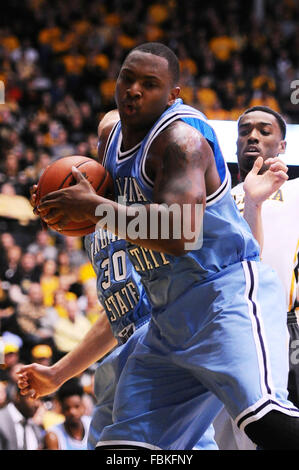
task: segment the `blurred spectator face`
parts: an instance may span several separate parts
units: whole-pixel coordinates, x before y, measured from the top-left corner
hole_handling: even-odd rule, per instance
[[[43,267],[43,275],[50,276],[54,276],[56,272],[56,262],[53,260],[49,260],[51,259],[47,260],[46,260]]]
[[[6,156],[5,161],[5,170],[8,176],[9,175],[17,175],[17,174],[19,170],[19,164],[18,159],[16,155],[12,153],[10,153]]]
[[[14,265],[19,263],[22,254],[21,247],[17,245],[10,247],[7,252],[7,256],[9,264],[13,264]]]
[[[81,418],[84,414],[85,410],[84,405],[82,399],[79,395],[75,395],[64,398],[61,403],[62,413],[64,414],[66,422],[67,423],[72,425],[79,424]]]
[[[58,256],[58,261],[59,265],[64,266],[68,266],[70,262],[69,257],[69,255],[65,252],[60,252]]]
[[[67,292],[68,292],[69,289],[71,284],[71,280],[70,280],[69,276],[63,275],[61,275],[59,279],[59,287],[62,291]]]
[[[82,125],[82,119],[80,114],[78,113],[76,113],[73,117],[71,122],[72,122],[73,129],[74,128],[78,128],[80,129]]]
[[[42,266],[44,264],[45,258],[44,253],[42,251],[38,251],[36,254],[36,262],[38,266]]]
[[[285,152],[285,148],[286,144],[282,137],[280,128],[275,116],[269,113],[262,111],[256,111],[243,115],[240,119],[238,125],[237,154],[240,171],[242,177],[246,176],[249,171],[251,170],[255,160],[260,156],[262,156],[264,161],[269,158],[273,158],[280,154]],[[266,171],[267,167],[265,164],[260,171],[260,173]]]
[[[34,150],[29,148],[30,149],[26,149],[25,154],[25,158],[27,163],[30,164],[34,164],[35,160],[35,154]]]
[[[76,320],[76,316],[78,312],[78,308],[77,301],[75,300],[68,300],[66,303],[67,312],[68,314],[69,320],[73,322]]]
[[[42,247],[47,247],[49,244],[50,240],[49,236],[46,231],[42,230],[37,233],[36,240],[39,246]]]
[[[53,355],[51,347],[45,344],[39,344],[32,348],[31,353],[32,358],[33,362],[43,365],[48,366],[50,366],[52,362],[52,355]]]
[[[1,240],[2,246],[6,249],[10,248],[15,245],[15,242],[13,237],[10,233],[6,232],[2,234],[1,235]]]
[[[4,183],[1,187],[1,194],[9,196],[13,196],[16,195],[16,191],[13,185],[9,183]]]
[[[12,368],[19,363],[19,351],[15,351],[17,352],[8,352],[4,354],[4,359],[5,367],[6,369],[10,369]]]
[[[90,148],[93,149],[97,149],[98,143],[98,137],[94,134],[90,134],[88,137],[88,143]]]
[[[58,145],[67,143],[67,137],[68,137],[67,133],[64,129],[60,129],[58,133],[58,135],[56,141],[56,142]]]
[[[87,285],[85,289],[85,294],[89,305],[93,305],[98,303],[98,300],[96,288],[97,287],[92,284],[91,285]]]
[[[89,152],[89,147],[87,143],[85,142],[80,142],[77,146],[76,150],[76,154],[78,155],[87,156]]]
[[[80,105],[80,107],[82,114],[84,118],[89,117],[91,117],[92,114],[90,104],[86,102],[82,102]]]
[[[42,152],[39,156],[37,166],[38,164],[38,168],[40,171],[44,169],[51,163],[51,159],[50,155],[44,152]]]
[[[40,284],[36,283],[32,283],[29,288],[28,293],[28,297],[32,304],[37,305],[42,305],[43,303],[43,295],[42,290]]]
[[[18,391],[19,390],[16,390],[16,394],[14,400],[14,404],[23,415],[24,416],[28,418],[32,418],[35,414],[41,404],[41,400],[33,400],[29,397],[22,396]]]
[[[77,240],[76,237],[65,237],[65,241],[66,249],[70,251],[76,249]]]
[[[26,253],[22,256],[21,261],[21,266],[24,272],[30,272],[34,269],[36,265],[36,261],[35,256],[31,253]]]
[[[59,134],[59,133],[62,128],[60,123],[56,121],[51,121],[49,129],[50,133],[52,139],[56,140],[58,138]]]
[[[58,306],[64,306],[66,303],[65,295],[65,291],[61,289],[60,289],[56,291],[54,295],[54,305]]]

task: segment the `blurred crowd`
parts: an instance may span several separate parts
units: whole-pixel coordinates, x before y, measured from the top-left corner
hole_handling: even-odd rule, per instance
[[[222,3],[202,0],[173,0],[145,2],[141,0],[74,0],[70,3],[60,0],[9,0],[0,16],[0,78],[5,88],[5,103],[0,105],[0,330],[4,345],[4,364],[0,369],[0,409],[9,401],[10,392],[15,386],[15,372],[19,365],[34,361],[51,364],[72,349],[104,311],[96,296],[95,274],[84,251],[82,238],[64,236],[49,230],[43,230],[29,203],[30,190],[48,164],[58,158],[69,155],[84,155],[97,159],[97,125],[103,114],[114,107],[114,88],[119,66],[130,49],[136,45],[149,41],[162,41],[176,52],[180,60],[182,93],[184,101],[203,111],[209,119],[236,120],[246,107],[260,104],[269,106],[282,114],[288,123],[299,123],[299,107],[291,103],[291,82],[299,78],[299,3],[295,0],[268,0],[263,2],[228,0]],[[49,398],[42,402],[37,418],[45,428],[61,417],[53,399]],[[92,388],[93,368],[80,377],[85,392],[87,410],[91,413],[94,402]]]

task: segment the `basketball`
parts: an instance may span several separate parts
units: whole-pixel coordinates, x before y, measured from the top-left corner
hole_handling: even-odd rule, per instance
[[[55,161],[46,168],[39,180],[36,193],[36,204],[38,204],[41,198],[51,192],[71,186],[77,183],[72,174],[72,166],[74,166],[82,173],[92,186],[98,195],[104,196],[113,192],[113,182],[109,173],[102,165],[89,157],[81,156],[71,156],[61,158]],[[59,233],[68,236],[83,236],[93,232],[96,226],[89,220],[77,222],[70,221]]]

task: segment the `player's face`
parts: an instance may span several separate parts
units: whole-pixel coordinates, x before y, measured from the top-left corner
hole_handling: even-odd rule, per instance
[[[285,152],[285,141],[282,139],[280,127],[275,117],[271,114],[261,111],[254,111],[245,115],[240,119],[238,127],[237,152],[238,162],[241,175],[244,178],[252,168],[254,161],[260,156],[262,156],[264,160],[278,156],[280,154]],[[265,171],[268,167],[264,165],[261,170],[261,172]]]
[[[71,424],[77,424],[80,420],[84,413],[84,408],[81,397],[76,395],[72,396],[71,396],[64,399],[62,405],[62,409],[63,413],[65,416],[66,421]]]
[[[117,82],[115,95],[119,113],[122,121],[122,125],[136,132],[140,132],[148,130],[157,119],[164,111],[168,107],[173,104],[179,93],[179,88],[173,86],[171,76],[168,67],[168,63],[166,59],[152,54],[135,51],[130,54],[126,59],[121,69]]]

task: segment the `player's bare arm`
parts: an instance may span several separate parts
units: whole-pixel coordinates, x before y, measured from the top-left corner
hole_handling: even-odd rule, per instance
[[[85,337],[76,348],[66,355],[56,363],[49,367],[38,364],[31,364],[21,367],[18,372],[18,385],[22,395],[28,395],[35,399],[41,397],[46,396],[56,391],[65,382],[71,378],[81,373],[109,352],[117,345],[117,341],[113,335],[107,315],[103,313],[97,321],[88,332]]]

